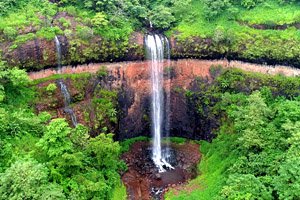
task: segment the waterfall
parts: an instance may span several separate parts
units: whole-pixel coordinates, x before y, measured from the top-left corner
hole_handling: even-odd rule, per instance
[[[166,78],[166,98],[165,103],[166,101],[166,105],[165,124],[165,132],[166,142],[169,147],[170,140],[169,142],[170,133],[170,129],[171,119],[170,115],[171,111],[170,112],[171,104],[171,67],[170,56],[171,58],[170,45],[169,41],[165,36],[164,40],[165,38],[166,45],[167,63]],[[167,161],[169,161],[170,153],[170,148],[166,148],[165,152],[165,155],[163,155]]]
[[[162,153],[161,140],[163,127],[162,126],[164,112],[163,104],[164,100],[163,89],[163,76],[164,48],[165,44],[164,42],[165,38],[155,34],[156,35],[146,35],[145,42],[147,50],[147,55],[150,60],[151,58],[151,74],[152,100],[151,104],[152,118],[153,145],[152,156],[153,161],[158,168],[160,173],[165,171],[164,167],[171,168],[174,168],[166,161],[166,157]]]
[[[75,115],[73,110],[70,108],[71,100],[71,96],[68,90],[66,85],[62,79],[59,79],[58,82],[59,87],[60,85],[61,92],[64,98],[64,112],[68,114],[70,116],[73,126],[76,127],[78,123],[77,124],[77,119]],[[58,69],[57,69],[60,74],[61,72],[61,51],[61,46],[59,40],[57,36],[55,36],[55,40],[57,56],[57,65]]]
[[[73,126],[76,127],[78,123],[77,120],[76,116],[75,116],[74,112],[69,106],[71,102],[71,97],[66,85],[64,84],[63,80],[59,79],[61,80],[58,80],[58,83],[59,85],[64,98],[64,112],[66,113],[70,116]]]
[[[59,40],[57,36],[55,36],[56,54],[57,52],[57,66],[60,73],[61,71],[61,54],[62,56],[61,51],[61,46]]]

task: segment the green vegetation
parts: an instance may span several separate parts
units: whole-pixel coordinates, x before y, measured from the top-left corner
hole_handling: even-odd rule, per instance
[[[147,137],[141,136],[140,137],[136,137],[134,138],[128,139],[120,143],[121,147],[121,152],[123,153],[129,151],[132,145],[137,142],[140,141],[147,141],[151,140]]]
[[[38,70],[46,66],[55,65],[54,39],[57,35],[61,43],[63,65],[99,61],[127,60],[131,54],[139,58],[144,56],[143,48],[132,42],[135,31],[145,33],[149,31],[151,22],[153,31],[159,31],[175,38],[175,46],[172,50],[172,56],[177,57],[218,58],[223,57],[261,62],[292,64],[299,67],[300,59],[300,3],[295,0],[137,0],[58,0],[54,1],[42,0],[0,0],[0,144],[0,199],[126,199],[126,190],[120,179],[120,174],[127,168],[119,158],[121,153],[127,152],[135,141],[149,141],[146,137],[133,138],[119,143],[113,140],[113,135],[118,125],[118,91],[105,88],[101,83],[106,81],[108,74],[104,66],[94,75],[85,73],[68,75],[60,74],[31,82],[23,69],[30,70]],[[268,200],[299,199],[300,195],[300,138],[300,77],[290,78],[281,75],[273,76],[244,72],[237,69],[223,69],[216,65],[210,71],[212,80],[197,78],[186,91],[179,87],[175,88],[174,92],[183,92],[199,127],[205,127],[204,133],[211,142],[201,141],[202,160],[198,167],[200,175],[188,184],[185,191],[171,191],[166,195],[166,199],[241,199],[264,199]],[[71,128],[65,119],[57,118],[56,110],[59,106],[57,79],[63,79],[70,88],[73,102],[70,106],[80,113],[86,126],[81,125]],[[37,107],[50,113],[41,112],[37,115],[32,105],[37,103],[41,106]],[[182,138],[171,138],[172,142],[183,144],[186,140]],[[175,76],[174,68],[170,67],[163,72]],[[89,102],[87,106],[84,101],[85,97]]]
[[[295,1],[271,0],[264,1],[258,0],[179,0],[161,0],[147,1],[141,0],[133,1],[125,0],[121,2],[116,0],[62,0],[51,3],[46,0],[27,0],[17,1],[12,0],[0,2],[0,7],[6,7],[5,12],[0,15],[0,40],[6,48],[4,54],[10,65],[23,67],[29,70],[37,69],[56,64],[50,59],[53,54],[53,50],[43,49],[43,60],[37,61],[26,58],[24,62],[10,58],[11,54],[16,54],[25,44],[38,45],[48,40],[47,47],[57,34],[62,41],[68,40],[62,59],[62,64],[81,63],[92,61],[103,61],[124,60],[135,56],[144,57],[144,51],[132,40],[135,31],[142,32],[148,32],[151,20],[153,28],[176,38],[177,44],[172,53],[172,57],[184,57],[215,58],[226,57],[230,59],[239,59],[257,62],[281,63],[299,66],[300,57],[299,52],[300,33],[299,28],[300,19],[299,2]]]
[[[124,186],[120,186],[120,178],[119,171],[124,169],[124,165],[119,159],[121,148],[118,142],[113,141],[113,134],[108,133],[106,134],[99,132],[96,137],[91,138],[86,127],[79,125],[75,128],[71,129],[65,119],[52,119],[48,113],[34,114],[33,109],[29,106],[34,98],[34,92],[29,85],[31,84],[25,72],[17,69],[7,69],[5,63],[0,62],[0,129],[1,133],[0,142],[1,146],[0,155],[0,199],[7,199],[110,199],[116,196],[116,190],[123,193],[119,194],[124,196]],[[45,90],[50,96],[56,89],[56,85],[51,83],[47,85]]]
[[[300,32],[297,24],[300,22],[299,17],[299,2],[280,2],[271,0],[265,1],[222,1],[224,0],[213,1],[208,0],[198,1],[194,0],[189,6],[188,11],[179,24],[167,33],[170,35],[175,35],[178,41],[178,49],[173,50],[173,56],[178,57],[198,57],[203,58],[210,57],[227,57],[231,59],[240,59],[258,62],[283,63],[288,63],[299,67],[299,52]]]
[[[186,188],[192,188],[175,195],[172,191],[167,194],[167,199],[279,199],[295,199],[299,198],[298,187],[299,167],[295,156],[300,149],[295,138],[297,138],[300,107],[299,96],[300,83],[298,78],[290,78],[282,76],[271,76],[246,72],[236,69],[224,70],[219,67],[212,67],[211,74],[214,78],[212,84],[200,79],[196,81],[197,88],[186,92],[187,97],[191,99],[197,109],[196,112],[200,119],[207,119],[201,123],[207,125],[211,123],[220,124],[218,130],[213,132],[218,136],[210,143],[201,141],[201,150],[203,157],[199,167],[200,176],[190,182]]]
[[[119,185],[121,186],[116,187],[115,191],[114,189],[112,200],[127,200],[127,198],[126,187],[122,184]]]
[[[56,35],[67,50],[63,51],[62,64],[83,63],[90,61],[110,61],[122,59],[128,59],[128,52],[137,56],[142,57],[144,53],[143,49],[131,40],[134,31],[147,31],[151,20],[154,27],[162,31],[174,27],[181,18],[186,6],[191,1],[175,1],[171,0],[157,1],[127,1],[106,0],[102,1],[94,0],[87,0],[83,1],[75,0],[60,0],[53,3],[47,0],[25,0],[19,1],[11,0],[9,4],[6,1],[0,2],[0,7],[5,8],[5,12],[1,13],[0,18],[0,40],[5,48],[3,55],[7,60],[9,65],[22,67],[28,70],[39,69],[51,65],[55,65],[52,59],[54,47],[49,48]],[[23,48],[27,45],[35,45],[36,48],[42,47],[43,57],[38,60],[27,58],[11,59],[10,56],[18,53],[18,50]],[[68,41],[68,43],[63,43],[63,41]]]

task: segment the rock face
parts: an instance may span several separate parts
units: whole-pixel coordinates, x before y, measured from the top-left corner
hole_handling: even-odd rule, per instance
[[[116,133],[119,140],[135,137],[142,135],[151,136],[151,125],[150,98],[151,86],[150,77],[151,63],[147,61],[142,61],[138,62],[108,63],[84,65],[75,67],[63,67],[61,72],[65,74],[84,73],[90,73],[83,81],[67,79],[66,83],[74,100],[74,110],[80,123],[93,127],[97,120],[96,116],[97,112],[94,107],[86,108],[90,106],[95,89],[99,84],[104,89],[117,91],[117,103],[119,112],[118,123],[111,125],[111,129]],[[170,136],[182,136],[193,139],[203,139],[208,140],[212,138],[212,129],[216,128],[213,122],[203,123],[203,119],[199,119],[194,106],[188,99],[186,95],[187,91],[195,89],[193,83],[198,76],[209,83],[211,79],[210,68],[213,65],[220,65],[224,67],[229,67],[236,66],[248,71],[254,71],[269,74],[281,73],[290,76],[300,75],[300,70],[284,67],[271,68],[271,67],[238,62],[229,62],[225,60],[216,61],[194,60],[179,60],[164,63],[165,70],[164,85],[165,97],[168,93],[170,97],[170,110],[168,114],[170,118]],[[63,105],[61,96],[58,91],[53,101],[48,101],[52,98],[43,98],[37,103],[38,112],[51,110],[56,113],[54,116],[65,117],[62,111]],[[58,73],[54,68],[28,74],[33,79],[38,79],[48,77]],[[96,72],[103,66],[106,66],[108,74],[105,79],[100,81],[96,76]],[[90,115],[89,120],[85,119],[84,115]],[[40,86],[45,86],[50,83],[41,83]],[[169,72],[169,76],[165,75]]]
[[[92,37],[88,43],[88,45],[84,45],[80,43],[76,43],[76,39],[63,36],[58,36],[61,45],[62,55],[62,64],[67,65],[73,64],[72,65],[94,61],[102,62],[123,61],[141,60],[144,58],[143,35],[138,32],[133,32],[129,38],[128,42],[124,40],[119,42],[103,39],[98,36]],[[35,38],[17,46],[16,48],[11,48],[12,43],[8,42],[0,43],[0,49],[3,51],[2,56],[10,66],[17,66],[26,69],[26,71],[36,71],[52,67],[57,65],[57,58],[55,42],[54,40],[49,40],[41,38]]]
[[[118,123],[115,128],[116,133],[119,140],[135,137],[142,135],[151,136],[151,120],[150,104],[151,83],[150,77],[151,63],[147,61],[142,62],[132,62],[109,64],[107,66],[108,74],[104,81],[98,83],[90,78],[89,82],[83,87],[85,91],[91,91],[94,83],[103,85],[107,90],[118,90],[118,106],[119,112]],[[170,118],[170,136],[184,136],[188,138],[199,139],[206,139],[211,137],[201,133],[201,128],[197,127],[198,123],[193,113],[194,108],[189,107],[185,93],[191,86],[196,77],[201,77],[209,79],[209,69],[212,63],[208,61],[186,60],[178,60],[164,63],[165,71],[169,71],[170,76],[165,76],[164,81],[164,92],[170,96],[170,110],[168,114]],[[62,73],[83,72],[88,71],[94,73],[103,65],[93,65],[83,66],[76,68],[67,67],[62,69]],[[92,101],[89,98],[88,92],[84,92],[81,96],[85,97],[81,101],[75,102],[74,111],[78,116],[79,123],[85,124],[89,126],[90,124],[81,117],[83,111],[75,110],[81,106],[75,104],[88,104]],[[45,77],[57,72],[50,69],[43,71],[29,74],[34,79]],[[74,99],[78,99],[79,92],[74,89],[71,82],[67,80],[66,82]],[[37,106],[39,112],[47,110],[47,106],[54,103],[46,103],[42,106],[41,104]],[[226,65],[226,61],[219,61],[214,64]],[[61,110],[59,100],[56,104],[57,110]],[[62,112],[57,112],[56,116],[61,116]],[[57,96],[61,99],[60,95]]]

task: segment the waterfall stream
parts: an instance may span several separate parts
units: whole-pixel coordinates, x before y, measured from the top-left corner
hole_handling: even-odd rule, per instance
[[[167,153],[162,153],[162,149],[161,142],[163,126],[164,108],[164,95],[163,91],[164,71],[164,54],[166,38],[159,35],[155,34],[153,35],[146,35],[145,41],[148,59],[152,60],[151,61],[151,76],[152,100],[151,104],[152,118],[153,145],[152,157],[153,161],[159,170],[159,172],[164,172],[166,168],[173,169],[173,167],[168,163],[166,158],[168,157]],[[166,44],[167,48],[170,46]],[[169,51],[169,49],[166,50]]]
[[[78,123],[77,120],[77,119],[71,107],[70,109],[71,100],[71,96],[66,85],[62,79],[59,79],[58,82],[59,87],[60,85],[61,92],[64,98],[64,112],[68,114],[70,116],[73,126],[76,127]],[[58,69],[57,69],[60,74],[61,72],[61,66],[61,46],[59,40],[57,36],[55,36],[55,40],[57,56],[57,65]]]

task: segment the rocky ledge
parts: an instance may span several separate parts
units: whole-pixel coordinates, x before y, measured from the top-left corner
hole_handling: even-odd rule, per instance
[[[93,128],[97,122],[97,109],[91,105],[93,104],[92,98],[96,97],[97,90],[97,86],[113,91],[117,91],[117,102],[119,114],[117,123],[108,127],[116,133],[119,140],[135,137],[142,135],[151,136],[150,125],[151,113],[149,108],[150,102],[150,74],[151,64],[147,61],[140,61],[138,62],[107,63],[84,65],[73,67],[69,66],[63,67],[61,71],[65,76],[69,74],[78,74],[79,78],[83,73],[84,78],[76,80],[72,78],[66,78],[66,83],[73,100],[72,105],[79,122]],[[164,91],[166,94],[165,104],[169,104],[170,109],[167,117],[171,118],[170,127],[171,136],[180,136],[184,135],[186,138],[210,140],[213,136],[213,130],[218,127],[215,122],[199,118],[196,110],[190,103],[186,95],[186,91],[194,90],[194,82],[199,78],[208,83],[214,78],[211,75],[211,66],[221,66],[225,68],[237,67],[245,70],[269,74],[284,74],[287,76],[296,76],[300,75],[300,70],[281,66],[274,67],[238,62],[230,62],[226,60],[218,60],[214,61],[202,60],[173,60],[164,62],[165,73],[164,78]],[[48,111],[55,117],[68,117],[63,111],[63,98],[58,89],[50,96],[46,93],[44,88],[51,83],[55,83],[55,75],[59,73],[54,69],[47,69],[37,72],[28,73],[30,77],[39,81],[38,87],[41,95],[40,99],[36,104],[37,112]],[[106,78],[102,79],[97,78],[97,72],[105,65],[107,72]]]

